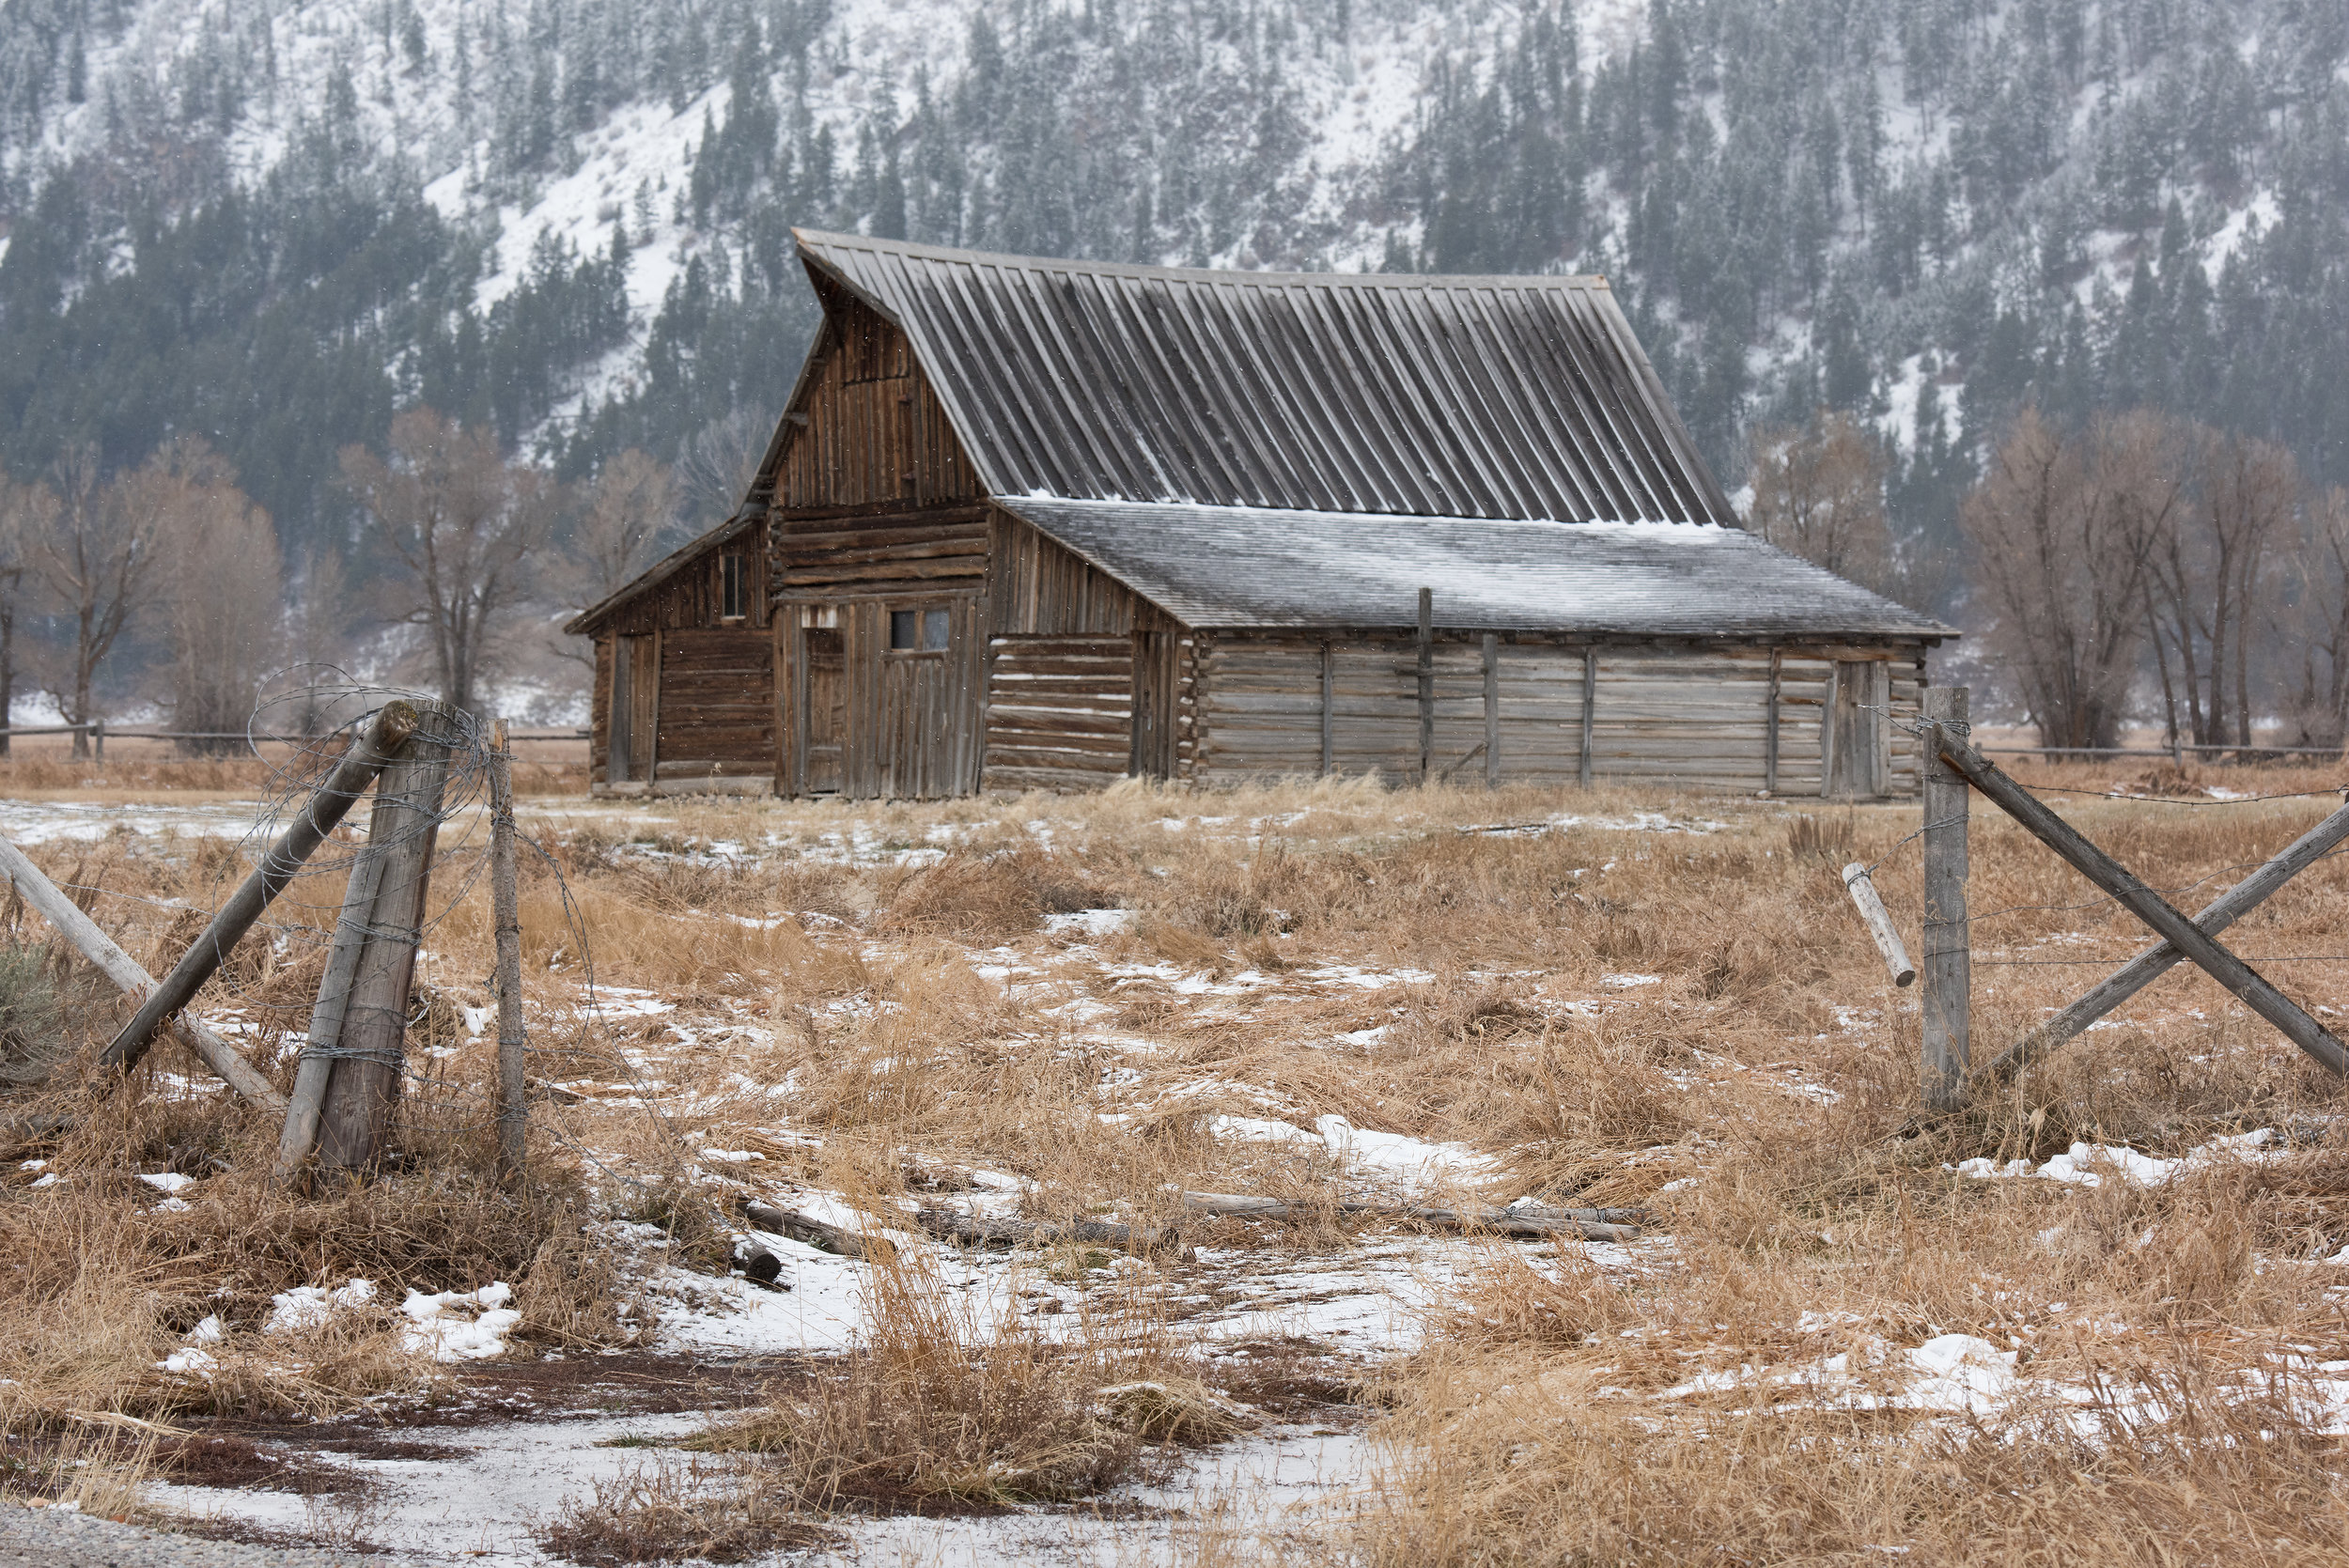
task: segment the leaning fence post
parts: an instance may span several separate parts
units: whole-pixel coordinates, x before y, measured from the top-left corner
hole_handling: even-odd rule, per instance
[[[1967,687],[1929,687],[1923,693],[1922,712],[1929,725],[1924,746],[1922,790],[1924,892],[1922,933],[1922,1087],[1927,1104],[1936,1110],[1952,1110],[1962,1098],[1968,1063],[1970,970],[1967,912],[1968,784],[1942,759],[1932,732],[1943,727],[1962,737],[1968,732]]]
[[[490,866],[496,960],[495,975],[498,1014],[498,1140],[501,1180],[518,1180],[524,1166],[526,1124],[524,1059],[525,1040],[521,991],[521,952],[516,858],[516,836],[506,722],[501,719],[494,724],[488,762],[491,820]]]

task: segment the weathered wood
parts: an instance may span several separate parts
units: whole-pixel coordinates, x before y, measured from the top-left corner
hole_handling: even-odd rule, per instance
[[[1597,651],[1594,648],[1584,648],[1582,655],[1582,699],[1579,722],[1579,783],[1584,790],[1592,786],[1594,773],[1593,757],[1597,676]]]
[[[1324,638],[1319,644],[1319,670],[1320,683],[1318,714],[1319,735],[1319,757],[1317,773],[1326,777],[1332,771],[1333,754],[1333,729],[1335,711],[1335,663],[1333,648],[1330,640]]]
[[[1485,731],[1486,786],[1489,789],[1498,788],[1501,781],[1501,733],[1499,642],[1496,634],[1486,632],[1481,640]]]
[[[1573,1235],[1594,1240],[1622,1241],[1636,1238],[1641,1233],[1636,1226],[1562,1216],[1531,1214],[1497,1209],[1469,1210],[1431,1206],[1377,1204],[1343,1201],[1325,1209],[1259,1196],[1185,1191],[1180,1195],[1186,1211],[1212,1216],[1278,1219],[1306,1218],[1330,1211],[1341,1215],[1400,1219],[1434,1225],[1521,1237]]]
[[[1418,741],[1418,779],[1423,786],[1429,782],[1434,750],[1434,685],[1432,630],[1432,589],[1423,586],[1419,590],[1417,612],[1417,685],[1419,735]]]
[[[334,1064],[333,1049],[340,1038],[352,982],[380,885],[383,846],[372,841],[356,855],[349,875],[344,899],[285,1114],[272,1180],[279,1185],[293,1179],[315,1146],[325,1093]]]
[[[2144,951],[2053,1017],[2036,1027],[1985,1067],[1983,1076],[1993,1080],[2008,1077],[2058,1047],[2120,1005],[2186,957],[2166,939]],[[2342,806],[2203,908],[2194,918],[2195,926],[2213,938],[2264,901],[2295,876],[2349,837],[2349,806]]]
[[[1937,1111],[1952,1109],[1961,1100],[1969,1062],[1970,960],[1967,903],[1969,796],[1965,777],[1937,760],[1928,765],[1923,792],[1923,874],[1921,1080],[1926,1103]],[[1968,688],[1937,686],[1925,693],[1925,713],[1939,734],[1945,724],[1962,731],[1968,720]]]
[[[386,705],[345,753],[281,836],[262,856],[252,873],[221,907],[206,928],[109,1044],[100,1060],[106,1066],[126,1070],[137,1063],[164,1018],[185,1007],[244,935],[416,729],[418,716],[410,704],[397,700]]]
[[[0,877],[13,885],[27,906],[44,918],[80,953],[128,996],[145,998],[156,985],[147,971],[97,925],[64,892],[56,887],[13,843],[0,837]],[[275,1111],[286,1102],[263,1074],[232,1045],[194,1017],[183,1015],[167,1025],[169,1032],[241,1096]]]
[[[1896,987],[1906,987],[1914,982],[1917,972],[1870,877],[1866,865],[1855,862],[1843,867],[1842,877],[1854,904],[1880,953]]]
[[[1781,678],[1781,656],[1779,650],[1771,649],[1766,698],[1765,792],[1776,796],[1779,787]]]
[[[1067,1242],[1081,1245],[1112,1247],[1140,1255],[1180,1250],[1180,1234],[1171,1230],[1078,1217],[1066,1222],[1025,1220],[1017,1219],[976,1217],[951,1210],[925,1208],[916,1217],[922,1228],[932,1236],[968,1246],[1049,1246]]]
[[[515,820],[506,721],[500,719],[494,723],[487,763],[490,810],[490,873],[495,954],[495,980],[498,1018],[498,1147],[502,1180],[518,1181],[525,1166],[527,1120],[525,1069],[526,1034],[522,1010],[521,973],[521,942]]]
[[[894,1255],[894,1244],[878,1234],[868,1237],[792,1211],[745,1198],[741,1203],[742,1212],[752,1224],[770,1234],[782,1235],[856,1260],[885,1260]]]
[[[373,1169],[381,1157],[405,1068],[405,1021],[449,761],[456,713],[436,700],[419,704],[421,724],[380,779],[368,838],[381,854],[375,897],[347,1001],[319,1121],[317,1161],[325,1170],[361,1172]]]
[[[1936,725],[1934,753],[2091,881],[2138,917],[2328,1070],[2349,1077],[2349,1050],[2316,1020],[2150,888],[1956,736]]]

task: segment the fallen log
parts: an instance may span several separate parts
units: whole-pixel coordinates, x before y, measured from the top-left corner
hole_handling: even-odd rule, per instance
[[[947,1209],[921,1209],[915,1218],[928,1234],[965,1245],[987,1246],[1050,1245],[1065,1241],[1084,1245],[1111,1247],[1142,1255],[1179,1250],[1180,1236],[1171,1230],[1078,1217],[1066,1223],[973,1216]]]
[[[886,1261],[895,1253],[893,1244],[881,1236],[864,1237],[845,1229],[751,1199],[743,1199],[741,1210],[754,1227],[834,1252],[841,1256],[863,1261]]]
[[[1588,1240],[1625,1241],[1636,1238],[1641,1232],[1634,1225],[1548,1211],[1538,1213],[1492,1209],[1469,1211],[1435,1206],[1377,1204],[1357,1202],[1343,1202],[1330,1206],[1337,1214],[1408,1219],[1425,1224],[1526,1238],[1569,1235]],[[1181,1196],[1185,1210],[1203,1215],[1276,1219],[1311,1217],[1318,1209],[1261,1196],[1184,1191]]]
[[[27,903],[126,994],[138,999],[148,997],[156,982],[10,842],[0,838],[0,877],[12,883]],[[282,1114],[287,1101],[250,1060],[198,1019],[183,1013],[170,1022],[166,1032],[185,1046],[244,1099]]]

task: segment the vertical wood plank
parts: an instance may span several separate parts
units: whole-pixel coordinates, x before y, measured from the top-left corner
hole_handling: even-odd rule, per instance
[[[1942,760],[1937,748],[1928,748],[1924,762],[1923,815],[1924,906],[1921,957],[1922,995],[1921,1078],[1925,1101],[1935,1110],[1952,1110],[1962,1099],[1969,1058],[1970,972],[1967,900],[1968,786],[1963,776]],[[1929,688],[1922,696],[1925,718],[1963,737],[1968,732],[1968,692],[1966,687]]]
[[[1780,698],[1782,653],[1774,647],[1770,653],[1766,702],[1765,793],[1775,797],[1778,789],[1780,737]]]
[[[1434,685],[1432,634],[1432,588],[1423,586],[1419,590],[1417,619],[1417,674],[1419,784],[1423,787],[1429,781],[1432,763],[1434,713]]]
[[[1325,637],[1320,644],[1320,753],[1319,774],[1326,777],[1331,773],[1333,768],[1335,658],[1332,642]]]
[[[1592,752],[1595,727],[1597,670],[1597,652],[1594,646],[1583,649],[1583,679],[1579,763],[1579,784],[1586,790],[1592,786],[1594,767]]]
[[[1499,644],[1497,633],[1486,633],[1482,641],[1485,733],[1484,737],[1486,786],[1489,789],[1498,788],[1500,781]]]

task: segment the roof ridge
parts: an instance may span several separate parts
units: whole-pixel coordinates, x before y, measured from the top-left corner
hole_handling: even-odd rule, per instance
[[[1468,274],[1369,272],[1319,272],[1233,268],[1183,268],[971,250],[848,233],[794,227],[792,237],[803,248],[858,249],[951,263],[1012,267],[1036,272],[1067,272],[1097,275],[1206,282],[1257,287],[1305,285],[1384,288],[1423,292],[1443,287],[1507,288],[1521,291],[1611,289],[1604,273]]]

